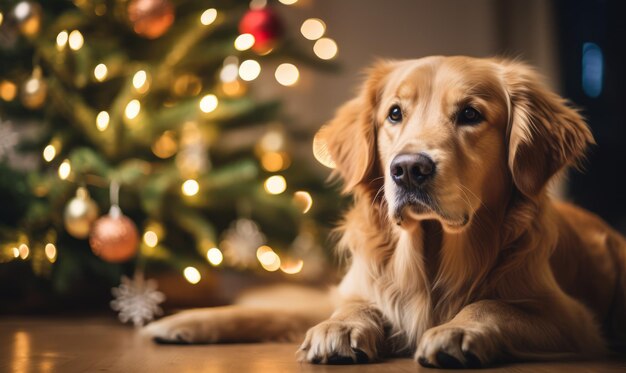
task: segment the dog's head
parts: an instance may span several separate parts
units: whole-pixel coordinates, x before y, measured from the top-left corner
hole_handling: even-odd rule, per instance
[[[335,118],[318,132],[317,141],[323,144],[336,166],[336,173],[344,180],[344,192],[369,193],[373,199],[382,185],[389,215],[398,222],[438,219],[447,231],[458,231],[466,227],[481,207],[504,202],[515,188],[526,198],[537,198],[543,193],[549,180],[562,169],[579,161],[593,138],[582,117],[560,97],[547,89],[533,70],[515,61],[461,57],[429,57],[417,60],[378,63],[370,72],[358,96],[340,108]]]

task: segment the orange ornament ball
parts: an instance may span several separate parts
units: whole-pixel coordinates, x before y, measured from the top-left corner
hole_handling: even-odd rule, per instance
[[[93,225],[89,240],[91,248],[94,254],[107,262],[118,263],[127,261],[134,257],[137,251],[139,242],[139,235],[136,227],[132,220],[122,214],[118,206],[113,206],[108,214],[98,219]]]
[[[141,36],[150,39],[155,39],[163,35],[170,27],[174,21],[175,16],[174,7],[169,0],[131,0],[128,4],[127,13],[128,19],[132,25],[134,32]]]

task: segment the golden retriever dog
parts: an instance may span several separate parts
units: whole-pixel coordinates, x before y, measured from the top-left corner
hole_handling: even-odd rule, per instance
[[[307,331],[297,355],[301,361],[324,364],[375,361],[390,355],[412,355],[423,366],[449,368],[487,366],[498,362],[577,358],[597,358],[626,347],[626,240],[598,217],[575,206],[553,200],[547,193],[549,182],[570,167],[579,165],[594,138],[580,114],[543,85],[537,73],[522,63],[510,60],[436,56],[414,60],[381,62],[371,69],[359,95],[340,108],[335,118],[318,132],[316,142],[336,166],[335,173],[343,182],[343,190],[355,198],[340,227],[339,252],[348,257],[349,268],[339,286],[331,293],[332,306],[311,290],[283,295],[283,304],[256,304],[252,298],[230,307],[186,311],[151,324],[144,330],[158,341],[187,343],[233,341],[293,340]]]

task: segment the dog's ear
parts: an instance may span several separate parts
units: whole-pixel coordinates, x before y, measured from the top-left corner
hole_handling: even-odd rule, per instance
[[[368,71],[366,81],[362,86],[357,97],[349,101],[339,108],[334,118],[320,129],[315,136],[314,143],[314,151],[318,159],[324,164],[335,169],[335,175],[343,180],[343,193],[350,193],[357,185],[368,181],[375,167],[376,151],[376,124],[375,111],[385,78],[393,67],[393,62],[380,62]]]
[[[510,104],[508,136],[509,146],[508,163],[516,187],[524,194],[530,197],[537,196],[556,173],[568,166],[577,166],[584,157],[587,147],[594,142],[592,134],[578,111],[568,106],[567,101],[544,86],[539,75],[529,67],[520,63],[509,61],[500,61],[503,68],[503,78]]]

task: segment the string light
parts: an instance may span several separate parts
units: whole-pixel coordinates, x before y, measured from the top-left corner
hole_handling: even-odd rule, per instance
[[[326,25],[321,19],[311,18],[304,21],[302,25],[300,30],[302,34],[306,39],[311,40],[316,40],[320,38],[324,35],[326,29]]]
[[[327,38],[322,38],[317,40],[313,48],[314,52],[320,59],[327,60],[334,58],[338,52],[338,48],[336,43],[333,39]]]
[[[258,259],[264,269],[268,271],[273,272],[279,269],[281,264],[280,257],[273,251],[267,251],[258,256]]]
[[[300,272],[303,268],[304,264],[303,260],[298,260],[294,261],[287,261],[286,263],[284,260],[280,266],[281,271],[287,274],[296,274]]]
[[[201,276],[200,272],[194,267],[190,266],[184,269],[183,274],[186,280],[190,283],[195,285],[196,284],[201,280]]]
[[[204,113],[208,113],[212,112],[216,109],[218,105],[218,101],[217,97],[213,94],[207,94],[209,95],[205,95],[200,101],[200,105],[199,103],[200,108]]]
[[[3,17],[4,17],[2,12],[0,12],[0,26],[2,25],[3,21]]]
[[[253,35],[248,33],[245,33],[240,35],[235,39],[234,44],[235,49],[236,49],[240,51],[244,51],[249,49],[254,45],[255,41],[255,39]]]
[[[298,206],[301,210],[303,214],[306,214],[310,210],[313,204],[313,200],[309,192],[303,191],[296,191],[294,194],[293,200],[297,207]]]
[[[281,2],[283,4],[287,5],[291,5],[295,4],[298,0],[279,0],[279,2]]]
[[[58,169],[58,174],[60,178],[60,179],[65,180],[68,178],[71,172],[71,167],[69,159],[65,159],[61,164]]]
[[[168,130],[163,133],[152,146],[152,150],[155,155],[163,160],[172,156],[176,153],[178,149],[178,145],[175,138],[174,132]]]
[[[278,82],[279,83],[284,86],[291,86],[295,84],[299,78],[299,72],[298,68],[294,65],[289,63],[283,63],[277,67],[275,73],[275,77]]]
[[[145,244],[149,247],[153,248],[157,246],[158,242],[158,238],[157,234],[153,231],[152,230],[148,230],[144,233],[143,238],[143,240]]]
[[[274,152],[278,151],[282,149],[284,145],[284,137],[281,131],[273,130],[263,135],[260,142],[260,145],[263,150],[269,152]]]
[[[207,26],[211,24],[216,20],[217,16],[217,11],[215,8],[211,8],[206,10],[201,14],[200,20],[203,25]]]
[[[141,93],[145,93],[148,89],[149,87],[148,80],[148,76],[145,70],[138,70],[134,75],[132,81],[133,86],[137,92]]]
[[[182,184],[181,189],[183,194],[187,196],[192,196],[196,195],[199,191],[199,184],[196,180],[192,179],[188,179]]]
[[[25,259],[29,256],[30,251],[29,247],[25,244],[21,244],[18,249],[19,251],[19,257],[24,260]]]
[[[96,126],[99,131],[105,131],[108,127],[110,119],[110,117],[107,111],[100,111],[96,117]]]
[[[8,102],[12,101],[15,97],[17,93],[17,88],[16,84],[10,81],[6,80],[0,82],[0,96],[3,100]]]
[[[14,258],[18,258],[20,255],[19,249],[17,247],[13,247],[12,250]]]
[[[56,148],[51,144],[50,144],[46,146],[43,151],[43,157],[46,162],[50,162],[55,158],[56,154]]]
[[[236,63],[230,63],[225,65],[222,69],[220,73],[220,80],[223,82],[232,82],[237,80],[238,74],[238,67]]]
[[[83,36],[80,31],[76,30],[73,30],[69,35],[68,40],[70,49],[76,51],[82,48],[83,44],[84,44],[84,40]]]
[[[127,105],[125,109],[125,116],[129,119],[133,119],[137,117],[141,109],[141,105],[139,101],[136,99],[132,99]]]
[[[283,152],[265,152],[261,157],[261,164],[264,169],[269,172],[276,172],[285,169],[289,166],[290,162],[289,158],[287,154]]]
[[[106,65],[102,63],[100,63],[95,67],[94,72],[94,77],[95,77],[97,81],[101,82],[106,79],[108,73],[108,69]]]
[[[57,250],[54,244],[50,243],[49,243],[45,245],[44,251],[46,256],[51,263],[55,263],[57,256]]]
[[[56,40],[56,46],[59,51],[64,49],[68,42],[68,33],[65,29],[57,35]]]
[[[247,60],[242,62],[239,68],[239,75],[243,81],[251,81],[257,78],[261,71],[261,66],[257,61],[253,60]]]
[[[223,259],[223,254],[218,248],[214,247],[207,251],[207,259],[213,266],[217,266],[222,263]]]
[[[281,194],[285,191],[287,186],[286,181],[284,177],[279,175],[275,175],[268,178],[264,183],[264,187],[267,193],[275,195]]]

